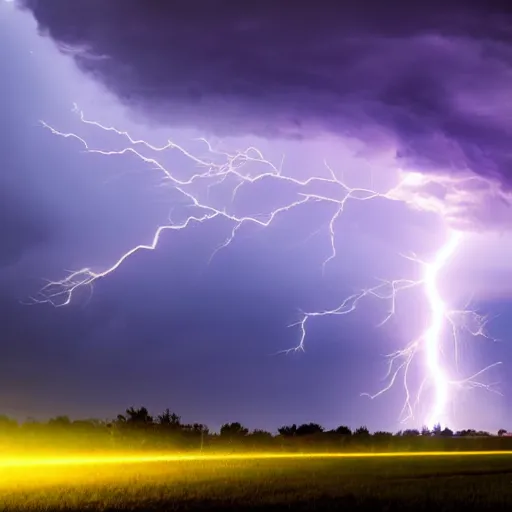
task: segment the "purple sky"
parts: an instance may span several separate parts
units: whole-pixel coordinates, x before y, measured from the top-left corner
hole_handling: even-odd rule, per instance
[[[329,427],[344,424],[396,430],[404,389],[398,388],[373,401],[359,395],[380,389],[387,369],[382,355],[397,350],[416,334],[426,317],[420,293],[403,294],[396,318],[380,329],[375,327],[386,314],[386,305],[368,299],[353,315],[312,321],[304,353],[274,354],[297,344],[301,333],[288,325],[300,320],[300,312],[332,308],[357,289],[375,285],[375,278],[417,277],[417,268],[399,255],[412,252],[430,259],[446,236],[445,222],[468,233],[442,283],[449,301],[462,305],[471,294],[478,309],[495,319],[487,327],[500,341],[462,339],[462,374],[469,374],[497,360],[505,363],[483,379],[499,383],[503,397],[479,389],[460,393],[452,411],[454,427],[499,428],[511,424],[508,335],[512,292],[512,244],[509,196],[512,87],[511,46],[503,28],[512,18],[490,6],[484,14],[446,1],[446,10],[369,16],[356,12],[273,12],[269,2],[252,3],[243,15],[221,1],[217,12],[194,13],[175,6],[173,14],[139,10],[136,2],[74,2],[71,13],[64,2],[47,0],[44,4],[26,1],[55,40],[76,50],[79,67],[47,37],[40,37],[31,12],[17,12],[12,4],[0,4],[1,111],[4,122],[0,141],[3,171],[0,177],[0,301],[4,327],[0,347],[0,409],[17,417],[59,415],[112,417],[130,405],[143,404],[156,411],[169,407],[189,421],[203,421],[215,428],[229,419],[272,430],[284,423],[318,421]],[[82,292],[67,308],[22,304],[48,280],[64,278],[66,270],[88,266],[101,271],[132,246],[150,241],[157,226],[167,221],[170,211],[177,222],[188,212],[161,174],[131,155],[108,157],[85,153],[78,141],[54,136],[37,122],[42,119],[63,132],[75,131],[96,147],[121,149],[126,141],[84,125],[71,109],[75,101],[89,119],[126,129],[134,136],[162,145],[169,138],[196,152],[206,152],[194,139],[203,136],[229,150],[255,145],[276,165],[285,153],[283,172],[299,179],[325,174],[324,159],[352,186],[375,187],[384,191],[398,183],[397,168],[423,173],[429,183],[405,191],[423,210],[392,200],[351,202],[337,224],[337,256],[322,275],[322,263],[330,251],[328,223],[333,213],[329,204],[311,204],[279,217],[267,230],[244,228],[234,243],[208,264],[209,256],[233,229],[227,220],[216,219],[182,232],[166,233],[156,251],[136,254],[115,273],[95,284],[92,296]],[[273,182],[248,189],[234,206],[239,214],[250,214],[286,203],[289,191]],[[197,170],[175,151],[162,156],[167,167],[184,176]],[[227,205],[229,187],[214,198]],[[472,172],[480,181],[454,182]],[[122,25],[116,5],[125,9]],[[85,59],[77,47],[91,50]]]

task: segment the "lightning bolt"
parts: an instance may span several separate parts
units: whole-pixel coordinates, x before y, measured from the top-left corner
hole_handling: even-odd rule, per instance
[[[492,384],[483,384],[475,379],[488,370],[501,364],[497,362],[487,366],[473,375],[463,379],[450,379],[442,361],[444,328],[449,327],[456,354],[459,341],[459,331],[463,330],[475,337],[483,337],[494,340],[485,332],[486,317],[473,310],[450,310],[443,300],[438,288],[438,280],[440,272],[461,243],[464,234],[452,231],[448,240],[439,250],[431,263],[424,262],[415,257],[409,258],[424,267],[423,277],[419,281],[404,279],[382,282],[374,287],[363,290],[346,298],[335,309],[303,313],[302,319],[294,325],[300,326],[301,336],[298,346],[283,352],[295,350],[304,350],[308,324],[313,319],[317,317],[345,315],[353,312],[364,298],[371,297],[389,301],[390,308],[388,313],[378,326],[382,326],[394,316],[396,309],[396,300],[399,292],[416,287],[422,287],[430,310],[430,315],[427,326],[420,336],[401,349],[387,356],[389,362],[386,376],[387,384],[375,394],[362,393],[373,400],[389,391],[401,376],[406,399],[400,415],[402,423],[414,418],[414,411],[421,399],[425,389],[429,387],[433,389],[433,399],[426,425],[430,428],[441,423],[446,415],[446,409],[450,396],[450,388],[477,387],[496,392]],[[423,353],[426,376],[419,387],[414,400],[409,383],[409,370],[418,353]]]
[[[325,161],[326,176],[312,176],[303,181],[282,173],[282,164],[278,167],[265,158],[259,149],[250,146],[243,151],[228,152],[215,149],[204,139],[198,139],[206,146],[208,157],[198,157],[183,147],[169,140],[165,145],[155,146],[144,140],[134,138],[127,132],[85,118],[84,113],[75,105],[73,109],[82,123],[115,135],[129,143],[120,150],[94,148],[81,136],[73,132],[61,132],[42,120],[40,125],[56,136],[77,141],[86,152],[111,157],[130,154],[157,170],[172,187],[180,193],[194,213],[180,223],[169,222],[159,226],[149,243],[135,246],[122,255],[110,266],[100,271],[84,268],[72,272],[63,279],[48,282],[33,301],[50,303],[55,306],[69,305],[78,289],[92,286],[97,281],[116,271],[131,256],[140,251],[156,249],[164,232],[184,230],[191,225],[210,221],[215,218],[224,218],[232,224],[231,232],[212,254],[212,259],[219,251],[228,247],[244,225],[251,224],[264,228],[269,226],[280,215],[313,202],[320,202],[332,206],[333,211],[328,226],[330,250],[323,263],[323,270],[336,256],[336,223],[349,201],[366,201],[381,198],[393,201],[404,201],[421,208],[425,206],[407,194],[407,186],[425,178],[417,173],[402,173],[402,179],[397,186],[384,193],[365,188],[352,188],[346,185]],[[494,391],[493,386],[476,380],[484,372],[501,363],[494,363],[465,379],[455,379],[450,376],[443,358],[447,326],[455,349],[456,359],[459,333],[463,330],[473,336],[489,338],[485,330],[487,318],[470,309],[452,310],[444,302],[438,287],[440,273],[459,247],[464,235],[460,232],[452,231],[431,262],[423,262],[415,256],[406,256],[424,268],[421,280],[401,279],[380,282],[373,287],[362,290],[346,298],[333,309],[301,313],[301,320],[291,325],[299,327],[300,337],[297,346],[283,352],[304,350],[309,326],[314,319],[327,316],[341,316],[353,312],[365,298],[372,297],[389,302],[389,312],[378,326],[383,326],[395,313],[398,294],[413,288],[422,288],[430,313],[428,322],[420,336],[407,344],[404,348],[388,355],[388,370],[383,388],[375,394],[363,394],[373,399],[383,395],[401,380],[405,396],[404,405],[400,415],[402,421],[411,420],[424,392],[430,388],[432,397],[427,422],[429,426],[441,423],[446,415],[452,388],[479,387]],[[232,179],[231,207],[241,189],[264,180],[282,182],[294,191],[296,199],[266,213],[255,215],[237,215],[228,207],[218,208],[209,200],[210,190]],[[184,179],[178,178],[157,159],[157,155],[166,151],[178,151],[201,170]],[[412,362],[421,354],[426,376],[414,395],[408,380]],[[261,165],[266,170],[255,174],[245,168],[249,164]],[[329,193],[318,193],[318,187],[329,187]],[[149,151],[153,156],[145,156],[144,151]]]

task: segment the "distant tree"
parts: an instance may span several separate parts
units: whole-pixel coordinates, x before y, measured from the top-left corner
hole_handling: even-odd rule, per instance
[[[141,407],[138,409],[133,408],[135,407],[131,407],[126,410],[126,423],[136,426],[145,426],[153,424],[153,418],[145,407]]]
[[[194,423],[192,426],[192,431],[195,433],[203,435],[208,435],[209,431],[209,430],[208,426],[200,423]]]
[[[209,429],[206,425],[198,423],[192,424],[181,424],[178,430],[191,440],[189,441],[195,440],[200,442],[201,451],[202,450],[207,437],[209,433]],[[171,426],[171,431],[174,431],[172,427]]]
[[[279,434],[284,437],[290,437],[295,436],[297,432],[297,428],[296,424],[294,424],[290,426],[284,426],[279,428],[278,431]]]
[[[97,420],[88,419],[90,420],[77,420],[73,421],[71,425],[74,429],[78,429],[86,431],[90,431],[101,427],[104,425]]]
[[[440,436],[442,431],[442,427],[441,427],[440,423],[438,423],[434,425],[431,432],[433,436]]]
[[[356,429],[353,434],[356,437],[369,437],[370,435],[369,429],[365,426],[361,426]]]
[[[392,438],[393,437],[393,433],[384,431],[377,431],[373,433],[373,437],[378,440],[382,441],[383,440],[388,440]]]
[[[431,434],[432,434],[430,430],[427,426],[423,426],[421,429],[421,436],[431,436]]]
[[[499,429],[497,434],[501,437],[507,434],[507,430],[505,429]]]
[[[273,437],[271,433],[267,431],[260,429],[256,429],[252,431],[250,435],[254,440],[259,441],[267,441],[271,439]]]
[[[207,426],[199,423],[195,423],[193,424],[181,424],[180,426],[180,430],[193,434],[201,435],[206,435],[210,432]]]
[[[457,431],[455,435],[458,437],[475,437],[477,434],[476,430],[472,429],[467,429],[463,430]]]
[[[157,421],[160,426],[176,429],[178,429],[181,427],[181,417],[174,413],[171,413],[168,407],[162,414],[157,417]]]
[[[452,430],[447,427],[445,427],[438,435],[442,437],[453,437],[454,433]]]
[[[303,424],[296,428],[296,435],[299,436],[306,436],[323,433],[324,429],[321,425],[314,423],[309,423],[307,424]]]
[[[45,426],[44,425],[44,424],[32,417],[28,417],[25,422],[21,423],[20,428],[25,431],[29,431],[32,432],[37,431]]]
[[[338,435],[343,436],[350,436],[352,435],[352,431],[351,430],[348,426],[342,426],[344,425],[337,427],[334,432]]]
[[[71,421],[68,416],[57,416],[57,417],[49,419],[48,424],[49,426],[54,427],[68,427],[71,425]]]
[[[402,432],[402,437],[415,437],[420,436],[420,431],[416,429],[407,429]]]
[[[18,423],[16,420],[12,419],[5,415],[0,415],[0,431],[10,431],[19,427]]]
[[[235,438],[240,438],[245,436],[249,433],[248,429],[243,426],[238,422],[228,423],[221,426],[220,433],[221,437],[227,437],[232,439]]]
[[[105,426],[109,423],[108,421],[95,418],[88,418],[90,419],[82,420],[77,420],[72,423],[76,423],[76,421],[84,421],[96,427],[101,427]]]

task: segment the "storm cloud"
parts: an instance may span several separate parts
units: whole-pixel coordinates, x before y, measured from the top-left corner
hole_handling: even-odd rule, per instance
[[[71,53],[79,66],[112,89],[121,100],[139,108],[154,121],[170,124],[192,125],[222,133],[250,133],[302,137],[327,131],[364,140],[372,150],[393,146],[401,166],[424,171],[472,171],[500,181],[508,188],[512,177],[512,159],[509,139],[512,129],[512,50],[511,11],[506,2],[463,2],[454,0],[417,5],[395,0],[391,2],[360,1],[353,5],[322,0],[312,3],[217,0],[208,2],[200,1],[145,2],[133,0],[74,0],[23,0],[19,4],[32,11],[41,32],[53,38],[64,52]]]

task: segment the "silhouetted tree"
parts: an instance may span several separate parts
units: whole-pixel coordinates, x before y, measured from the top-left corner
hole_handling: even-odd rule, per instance
[[[438,423],[434,425],[432,429],[431,434],[435,436],[440,436],[442,431],[442,427],[441,427],[440,423]]]
[[[359,438],[365,437],[365,438],[370,436],[370,433],[367,427],[365,426],[361,426],[356,429],[353,434],[356,437],[361,437]]]
[[[290,437],[295,436],[297,431],[297,427],[296,424],[294,424],[290,426],[284,426],[279,428],[278,431],[279,434],[284,437]]]
[[[427,426],[423,426],[421,430],[421,436],[431,436],[431,432],[429,428]]]
[[[209,431],[209,429],[206,425],[199,423],[194,423],[192,426],[192,431],[195,433],[203,435],[208,435]]]
[[[136,409],[134,407],[130,407],[130,408],[126,410],[126,422],[135,426],[145,426],[153,424],[153,418],[148,412],[147,408],[143,407]]]
[[[442,437],[453,437],[454,433],[452,430],[447,427],[445,427],[438,435]]]
[[[89,420],[76,420],[71,423],[73,429],[84,431],[92,431],[98,428],[100,428],[105,425],[97,420],[93,420],[91,419]]]
[[[374,438],[379,441],[388,440],[392,438],[393,436],[394,435],[390,432],[382,431],[375,431],[373,435]]]
[[[0,415],[0,431],[11,431],[18,428],[18,424],[16,420],[12,419],[5,415]]]
[[[221,437],[236,438],[240,438],[246,436],[249,432],[247,428],[244,427],[238,422],[231,423],[225,424],[221,426],[220,433]]]
[[[407,429],[402,432],[402,436],[405,437],[416,437],[420,435],[420,431],[416,429]]]
[[[338,435],[345,436],[350,436],[352,435],[352,431],[351,430],[348,426],[342,426],[344,425],[337,427],[334,432]]]
[[[186,433],[194,434],[199,435],[206,435],[210,432],[207,426],[202,424],[196,423],[193,424],[181,424],[180,426],[180,430]]]
[[[71,421],[68,416],[57,416],[57,417],[49,419],[48,424],[49,426],[54,427],[68,427],[71,425]]]
[[[296,435],[299,436],[306,436],[323,433],[324,429],[321,425],[314,423],[309,423],[307,424],[303,424],[296,428]]]
[[[174,413],[171,413],[168,407],[162,414],[158,416],[157,420],[159,425],[165,427],[175,429],[179,429],[181,426],[181,417]]]
[[[270,432],[260,429],[256,429],[251,432],[250,437],[259,442],[268,441],[272,439],[272,435]]]
[[[45,425],[34,418],[32,417],[28,417],[25,422],[20,425],[21,430],[26,431],[33,432],[38,431],[45,426]]]
[[[497,431],[499,432],[497,433],[499,437],[501,437],[505,435],[506,433],[507,435],[507,430],[505,429],[501,429]]]
[[[470,429],[464,429],[466,430],[461,430],[456,433],[456,436],[459,437],[475,437],[477,433],[476,430]]]

